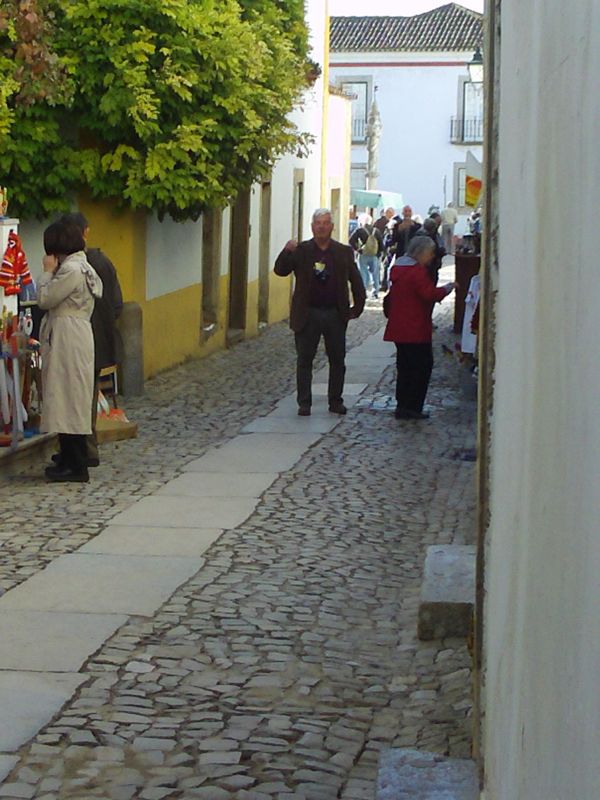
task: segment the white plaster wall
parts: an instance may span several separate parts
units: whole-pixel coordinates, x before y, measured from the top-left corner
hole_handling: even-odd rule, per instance
[[[329,179],[337,179],[341,181],[345,179],[348,167],[345,143],[347,143],[349,127],[349,117],[351,113],[351,102],[342,96],[331,95],[329,99],[330,106],[327,141],[326,145],[327,151],[327,173]]]
[[[457,146],[450,143],[450,119],[460,115],[459,93],[460,78],[468,75],[466,66],[455,66],[454,62],[468,62],[473,53],[443,54],[354,54],[332,53],[331,77],[338,82],[340,78],[370,79],[373,86],[378,85],[377,100],[383,124],[381,140],[378,189],[402,193],[405,202],[412,206],[414,212],[425,216],[431,204],[444,205],[443,183],[445,175],[447,184],[447,202],[454,199],[454,162],[464,162],[469,148],[478,159],[482,159],[481,145]],[[352,159],[354,163],[365,163],[367,159],[365,146],[354,145]],[[384,66],[385,61],[405,61],[416,66]],[[447,62],[442,66],[426,66],[420,62]],[[354,66],[336,66],[341,62],[346,63],[359,62]],[[361,61],[369,64],[383,62],[376,66],[361,66]]]
[[[202,254],[202,217],[197,222],[191,221],[182,223],[174,222],[168,215],[161,223],[155,215],[147,217],[146,236],[146,299],[150,300],[201,282]]]
[[[499,188],[499,285],[492,456],[491,517],[487,553],[485,625],[485,722],[486,800],[598,800],[600,796],[600,360],[598,356],[598,310],[600,306],[597,219],[600,196],[600,98],[595,78],[600,72],[600,7],[596,0],[580,0],[576,13],[565,13],[562,0],[503,0],[501,6]]]

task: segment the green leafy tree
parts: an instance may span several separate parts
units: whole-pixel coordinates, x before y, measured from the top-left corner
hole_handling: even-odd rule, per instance
[[[65,187],[71,186],[79,173],[72,147],[65,142],[65,132],[61,130],[59,109],[69,104],[73,89],[66,62],[54,50],[55,22],[52,10],[41,0],[2,0],[0,8],[0,174],[1,182],[10,186],[11,210],[18,212],[30,208],[41,214],[69,207],[69,197]]]
[[[302,0],[127,0],[64,0],[54,6],[57,22],[56,49],[73,76],[75,90],[72,102],[53,107],[39,102],[19,116],[33,127],[15,149],[22,151],[27,145],[30,162],[37,174],[43,164],[44,176],[26,175],[14,152],[9,183],[18,174],[23,180],[23,196],[17,199],[25,213],[43,214],[56,205],[61,189],[65,200],[77,183],[74,172],[97,198],[112,198],[125,205],[171,214],[176,219],[196,218],[205,208],[225,203],[242,188],[270,170],[280,154],[305,144],[287,116],[297,102],[306,83],[307,38]],[[52,153],[34,144],[34,130],[42,130],[52,143]]]

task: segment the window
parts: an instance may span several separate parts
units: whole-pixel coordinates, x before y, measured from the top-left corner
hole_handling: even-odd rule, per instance
[[[367,166],[364,164],[353,164],[351,167],[351,188],[360,189],[366,189],[366,178]]]
[[[352,105],[352,141],[364,141],[366,137],[366,130],[368,114],[368,90],[369,86],[367,81],[359,81],[357,82],[342,82],[341,86],[344,92],[353,96]]]
[[[455,203],[458,208],[464,208],[466,205],[466,166],[459,166],[456,171],[456,192]]]
[[[481,142],[483,139],[483,82],[475,83],[468,81],[464,83],[463,93],[463,125],[462,138],[464,142]]]

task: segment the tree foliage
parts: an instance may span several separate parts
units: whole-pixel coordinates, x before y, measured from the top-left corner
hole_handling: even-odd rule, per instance
[[[287,119],[305,87],[307,40],[302,0],[58,0],[48,0],[47,11],[56,15],[56,67],[64,71],[62,98],[39,92],[33,102],[17,102],[18,92],[15,88],[6,108],[14,117],[11,139],[0,136],[0,165],[10,164],[5,182],[14,187],[13,198],[22,213],[39,215],[68,204],[70,192],[80,184],[88,187],[94,197],[114,199],[133,208],[145,208],[171,214],[176,220],[198,216],[204,208],[221,204],[270,169],[279,155],[302,144],[302,139]]]

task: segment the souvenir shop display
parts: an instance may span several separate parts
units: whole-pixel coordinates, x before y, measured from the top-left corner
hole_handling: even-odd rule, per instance
[[[41,363],[39,351],[39,342],[31,338],[33,322],[30,310],[22,311],[19,316],[13,315],[4,308],[0,322],[0,446],[9,446],[14,449],[23,438],[28,438],[39,433],[42,394],[41,371]]]

